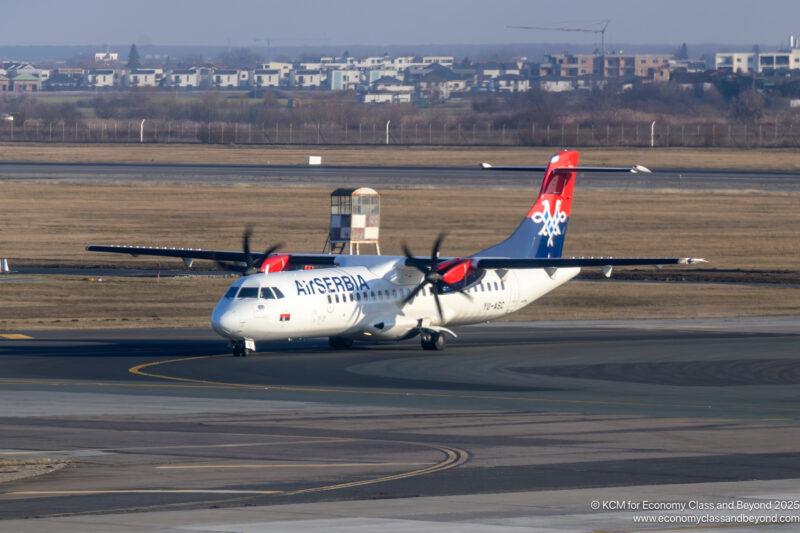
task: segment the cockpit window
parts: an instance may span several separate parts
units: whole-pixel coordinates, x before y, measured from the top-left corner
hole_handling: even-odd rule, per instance
[[[276,287],[271,288],[274,292],[277,298],[280,299],[284,298],[284,295],[281,290]]]
[[[262,287],[260,290],[260,297],[264,299],[274,299],[275,297],[271,289],[267,287]]]
[[[236,294],[239,289],[238,285],[234,287],[230,287],[223,297],[226,299],[233,299],[236,295]]]
[[[249,298],[258,298],[258,287],[243,287],[238,294],[238,299]]]

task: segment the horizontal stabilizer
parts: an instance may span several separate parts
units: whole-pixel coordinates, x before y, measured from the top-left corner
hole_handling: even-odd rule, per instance
[[[587,166],[569,167],[565,167],[554,169],[555,173],[579,172],[592,173],[653,173],[650,169],[641,165],[634,165],[630,167],[591,167]],[[481,168],[486,170],[503,171],[540,172],[547,170],[547,166],[494,166],[488,163],[482,163]]]

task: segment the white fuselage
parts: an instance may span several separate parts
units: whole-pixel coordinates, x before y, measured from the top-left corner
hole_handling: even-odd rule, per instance
[[[453,292],[438,295],[443,309],[444,320],[439,317],[430,285],[405,306],[402,301],[422,280],[417,270],[405,266],[403,257],[369,256],[343,256],[338,267],[247,275],[233,283],[212,312],[212,326],[217,333],[233,341],[245,340],[262,341],[318,337],[342,337],[363,340],[396,340],[412,336],[428,326],[433,328],[484,322],[509,314],[527,305],[579,274],[579,268],[560,268],[551,276],[541,269],[509,270],[487,270],[480,279],[468,284],[465,292],[472,298]]]

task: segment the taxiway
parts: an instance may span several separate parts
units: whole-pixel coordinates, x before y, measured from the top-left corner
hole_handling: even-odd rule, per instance
[[[29,337],[0,340],[0,460],[47,459],[66,464],[55,472],[0,484],[0,528],[80,527],[87,531],[136,522],[113,512],[150,511],[139,524],[167,523],[177,531],[189,527],[200,517],[226,531],[248,530],[230,524],[286,521],[285,529],[314,530],[311,514],[345,528],[396,525],[418,515],[424,530],[492,531],[491,526],[575,529],[576,524],[630,525],[628,515],[592,511],[587,503],[600,495],[646,494],[653,498],[674,498],[676,494],[761,497],[795,494],[800,472],[800,318],[765,319],[499,324],[463,328],[444,354],[421,352],[415,342],[367,346],[332,353],[321,340],[264,345],[258,355],[244,359],[227,356],[225,344],[206,330],[145,330],[30,332]],[[84,515],[102,513],[102,521]],[[253,504],[261,513],[246,513]]]

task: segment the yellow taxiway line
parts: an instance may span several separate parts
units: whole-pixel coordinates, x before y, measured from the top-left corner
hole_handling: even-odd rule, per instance
[[[92,495],[119,494],[223,494],[246,495],[269,495],[280,494],[281,491],[234,490],[232,489],[100,489],[98,490],[50,490],[28,491],[17,491],[5,493],[9,495],[40,496],[46,495],[53,496],[69,496]]]
[[[351,482],[340,483],[291,491],[246,491],[186,489],[144,489],[79,491],[26,491],[5,493],[9,495],[48,495],[63,496],[72,495],[173,493],[224,494],[248,496],[269,495],[282,495],[286,496],[324,492],[369,485],[433,474],[457,467],[467,462],[470,454],[463,449],[435,444],[403,441],[394,441],[387,439],[362,439],[354,438],[344,440],[358,440],[380,442],[388,442],[437,450],[445,456],[438,463],[411,463],[415,465],[423,464],[428,466],[410,471]],[[227,383],[170,376],[146,371],[152,367],[177,362],[215,358],[220,356],[210,355],[155,361],[136,365],[128,369],[130,374],[185,384],[253,389],[267,389],[289,391],[355,393],[362,393],[366,391],[327,388],[277,386]],[[404,393],[386,392],[387,395],[407,395]],[[380,394],[380,391],[367,391],[367,393]],[[362,462],[352,466],[365,466]],[[370,466],[381,466],[372,463]],[[390,463],[383,463],[385,467]],[[299,465],[290,465],[295,468]]]
[[[370,485],[396,480],[405,479],[431,474],[451,469],[463,464],[469,459],[469,454],[465,450],[433,444],[401,441],[395,441],[372,439],[358,439],[411,445],[438,450],[445,455],[444,459],[434,464],[424,463],[430,465],[424,468],[380,477],[290,491],[250,490],[210,489],[124,489],[66,490],[12,491],[4,494],[8,496],[69,496],[115,494],[212,494],[246,496],[280,495],[285,496],[316,493]],[[357,463],[360,467],[364,463]]]
[[[409,466],[430,465],[430,463],[412,462],[379,462],[377,463],[299,463],[277,464],[199,464],[177,465],[160,465],[154,468],[168,470],[196,469],[281,469],[285,468],[289,469],[298,468],[335,468],[344,467],[348,468],[367,467],[394,466]]]
[[[224,388],[289,392],[317,392],[339,394],[359,394],[381,396],[451,398],[474,400],[524,401],[529,402],[557,404],[584,405],[606,405],[648,407],[661,407],[665,404],[635,401],[619,400],[591,400],[551,398],[536,396],[520,396],[487,394],[483,395],[471,394],[425,392],[389,391],[353,389],[330,387],[298,386],[238,383],[173,376],[150,371],[152,367],[160,366],[180,362],[227,357],[222,355],[206,355],[162,360],[139,364],[129,368],[128,372],[135,375],[169,381],[185,385],[190,384]],[[708,407],[701,404],[670,404],[671,407],[678,407],[698,409]]]

